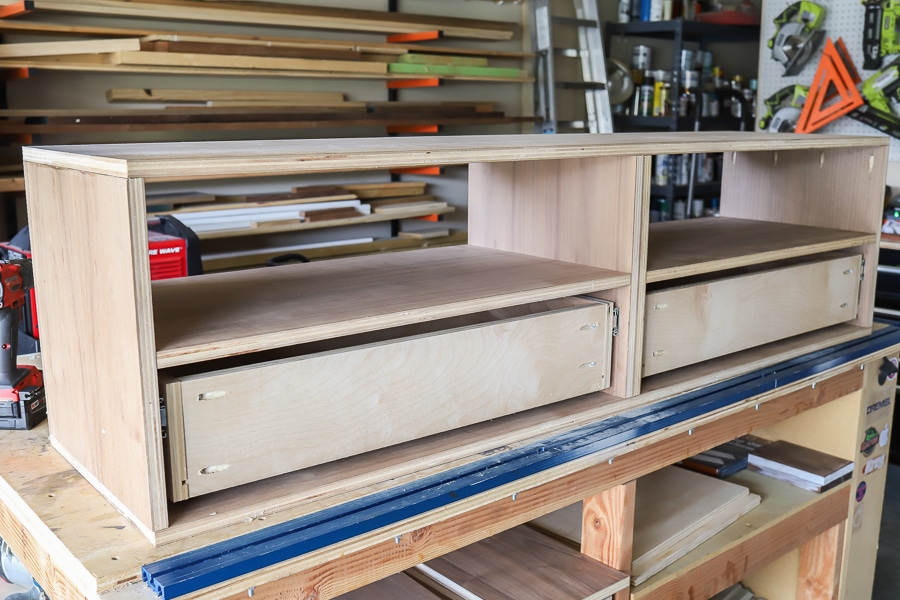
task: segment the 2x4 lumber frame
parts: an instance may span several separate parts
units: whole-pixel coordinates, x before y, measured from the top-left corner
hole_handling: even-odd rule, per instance
[[[166,600],[212,586],[209,593],[225,595],[219,585],[227,579],[244,576],[298,556],[313,555],[360,536],[372,535],[393,523],[404,523],[414,531],[416,518],[435,510],[449,511],[492,490],[530,490],[525,481],[541,473],[582,471],[577,484],[562,474],[550,487],[563,483],[580,488],[581,499],[616,484],[615,478],[591,492],[591,477],[578,462],[590,460],[594,470],[615,470],[628,481],[653,469],[655,464],[674,462],[691,454],[690,450],[670,438],[620,456],[621,460],[605,462],[622,445],[664,430],[676,437],[681,425],[732,406],[737,411],[729,417],[711,418],[703,432],[699,426],[690,426],[696,444],[705,447],[703,436],[727,425],[745,433],[777,414],[779,419],[794,413],[814,407],[814,402],[781,404],[780,398],[754,408],[747,400],[806,379],[900,344],[900,329],[886,328],[869,337],[788,361],[768,369],[621,414],[598,423],[433,476],[426,477],[400,490],[388,490],[274,527],[146,566],[144,579]],[[851,370],[846,373],[848,387],[841,388],[840,396],[861,388],[862,372]],[[513,511],[513,521],[493,520],[498,530],[521,523],[518,505]],[[545,501],[541,509],[546,512],[565,506],[572,496],[558,503]],[[419,561],[428,559],[427,549],[416,544],[414,535],[413,545]],[[796,393],[817,394],[807,386]],[[527,512],[529,493],[520,509]],[[664,445],[670,455],[659,451],[656,445]],[[401,568],[408,568],[393,551]],[[826,392],[824,398],[837,398]],[[444,523],[453,520],[449,513]],[[481,530],[480,537],[491,535]],[[539,485],[534,493],[541,496]],[[442,543],[441,551],[450,550]]]
[[[438,29],[447,37],[493,40],[511,40],[517,28],[516,25],[495,21],[430,16],[405,13],[401,14],[377,11],[329,8],[281,4],[273,2],[226,2],[186,0],[82,0],[75,2],[64,0],[31,0],[32,9],[38,12],[59,12],[108,16],[112,15],[156,19],[247,24],[283,27],[388,33],[415,33],[423,30]]]

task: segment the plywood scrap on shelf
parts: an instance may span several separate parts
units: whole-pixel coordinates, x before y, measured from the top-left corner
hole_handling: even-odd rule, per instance
[[[404,64],[447,65],[478,67],[488,67],[488,57],[477,57],[446,55],[423,54],[419,53],[409,52],[396,57],[396,62]]]
[[[252,56],[260,57],[350,61],[362,61],[362,52],[355,50],[308,48],[272,45],[194,41],[145,40],[140,42],[138,50],[153,52],[170,52],[175,53]]]
[[[426,30],[440,30],[445,37],[497,40],[511,40],[518,28],[515,24],[493,21],[364,10],[343,9],[265,2],[174,0],[81,0],[74,2],[67,0],[31,0],[33,10],[39,14],[56,12],[102,16],[119,16],[139,18],[236,24],[387,33],[405,33]]]
[[[430,194],[421,194],[423,195],[407,196],[402,196],[378,199],[369,199],[364,201],[374,209],[381,206],[402,204],[405,203],[409,204],[434,201],[435,197]]]
[[[428,201],[424,202],[387,204],[380,205],[371,209],[377,214],[386,214],[412,210],[432,210],[436,211],[447,207],[447,203],[438,201]]]
[[[220,203],[239,203],[248,204],[252,203],[261,204],[291,200],[298,203],[307,202],[322,202],[359,199],[357,195],[349,193],[345,188],[338,186],[312,186],[308,188],[294,188],[294,191],[277,193],[243,194],[225,194],[216,195],[216,201]]]
[[[371,199],[395,196],[407,196],[420,195],[425,192],[426,182],[414,181],[408,182],[388,182],[384,183],[350,184],[343,186],[362,199]]]
[[[216,200],[216,195],[197,192],[169,192],[165,193],[150,193],[146,195],[146,203],[147,207],[191,205],[210,203]]]
[[[97,54],[125,51],[136,51],[141,49],[141,41],[136,38],[121,38],[115,39],[60,41],[27,43],[8,43],[0,44],[0,58],[51,56]]]
[[[439,123],[444,126],[506,124],[534,121],[531,117],[507,117],[495,113],[445,117],[420,113],[405,115],[372,115],[362,106],[346,106],[339,107],[297,107],[275,106],[245,107],[180,107],[157,110],[147,109],[98,111],[89,109],[33,110],[0,110],[0,135],[83,133],[120,133],[166,131],[219,131],[365,127],[385,127]]]
[[[387,71],[386,64],[375,62],[344,60],[327,60],[255,56],[136,51],[138,52],[116,52],[105,55],[110,65],[142,65],[172,67],[194,67],[211,68],[281,70],[314,71],[381,74]]]
[[[400,55],[410,52],[434,54],[466,55],[510,59],[528,59],[534,56],[532,52],[497,50],[487,47],[475,48],[372,42],[358,40],[348,41],[269,36],[180,31],[166,31],[145,25],[154,21],[141,20],[140,27],[114,27],[56,22],[45,20],[31,21],[0,19],[0,32],[64,36],[69,37],[77,36],[122,37],[138,37],[146,40],[201,41],[212,43],[232,43],[358,51],[365,54]]]
[[[410,74],[433,76],[458,75],[478,77],[517,78],[525,77],[524,70],[516,68],[486,67],[476,66],[464,66],[440,64],[410,64],[396,62],[387,65],[389,73]]]
[[[423,240],[424,239],[432,239],[450,236],[450,230],[447,228],[431,228],[415,231],[403,231],[398,233],[398,236],[402,238]]]
[[[633,546],[632,583],[638,585],[674,562],[757,506],[761,500],[760,496],[751,493],[747,487],[676,467],[668,467],[637,479]]]
[[[282,254],[299,252],[311,260],[321,260],[342,257],[352,257],[377,253],[465,244],[467,240],[466,232],[454,232],[446,237],[424,240],[401,238],[388,238],[384,239],[364,238],[337,240],[316,244],[281,246],[273,248],[260,248],[236,251],[203,253],[202,257],[204,273],[263,266],[268,260]]]
[[[555,600],[603,600],[629,587],[628,576],[582,554],[562,542],[545,535],[527,526],[520,526],[502,532],[420,565],[416,569],[438,585],[467,598],[486,598],[492,600],[519,600],[523,598],[551,598]]]

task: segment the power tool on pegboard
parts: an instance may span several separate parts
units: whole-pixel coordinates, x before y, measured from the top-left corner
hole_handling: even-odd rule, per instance
[[[883,57],[900,53],[900,31],[898,31],[898,19],[900,19],[900,0],[864,0],[865,11],[863,39],[863,70],[876,70],[881,68]]]
[[[28,293],[34,286],[32,264],[30,258],[10,261],[0,262],[0,429],[30,429],[46,417],[46,405],[42,374],[35,366],[18,366],[18,330],[21,310],[28,297]]]
[[[806,99],[809,93],[809,88],[801,85],[792,85],[781,89],[765,100],[764,104],[766,112],[759,120],[758,127],[763,131],[786,133],[792,133],[796,126]]]
[[[774,19],[776,34],[767,43],[773,58],[784,66],[784,76],[793,76],[799,73],[825,39],[827,33],[822,27],[826,12],[825,8],[811,1],[804,0],[790,5]]]

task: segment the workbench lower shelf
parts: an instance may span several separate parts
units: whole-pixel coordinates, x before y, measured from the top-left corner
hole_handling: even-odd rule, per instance
[[[849,508],[850,482],[821,494],[809,492],[780,481],[748,471],[743,471],[727,480],[745,486],[763,498],[760,505],[674,563],[639,586],[632,588],[631,599],[636,600],[665,600],[690,597],[709,598],[766,564],[846,521]]]

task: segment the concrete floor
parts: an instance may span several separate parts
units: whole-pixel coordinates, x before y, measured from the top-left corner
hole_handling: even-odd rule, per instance
[[[900,600],[900,464],[890,464],[888,468],[887,481],[874,582],[874,588],[872,600]]]

